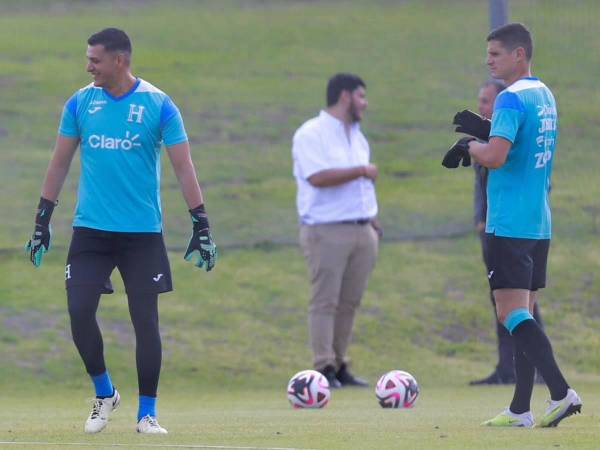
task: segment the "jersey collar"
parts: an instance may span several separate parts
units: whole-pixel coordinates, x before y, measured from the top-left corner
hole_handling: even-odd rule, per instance
[[[125,93],[120,96],[116,97],[111,94],[105,89],[103,88],[104,93],[111,99],[115,101],[120,101],[124,99],[133,93],[138,87],[141,81],[141,79],[136,77],[136,80],[133,86]]]

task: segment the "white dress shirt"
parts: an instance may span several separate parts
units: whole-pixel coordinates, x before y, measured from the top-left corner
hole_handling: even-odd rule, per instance
[[[308,225],[365,219],[375,217],[378,211],[374,183],[370,178],[362,177],[332,187],[316,187],[307,182],[310,176],[323,170],[356,167],[369,164],[370,150],[367,140],[360,130],[358,123],[353,124],[348,135],[345,130],[345,124],[324,110],[318,116],[308,120],[297,130],[293,138],[292,154],[293,158],[293,171],[297,184],[297,208],[300,222]]]

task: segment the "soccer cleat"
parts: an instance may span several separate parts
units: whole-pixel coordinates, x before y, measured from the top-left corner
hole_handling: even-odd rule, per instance
[[[94,399],[92,410],[85,424],[84,429],[85,433],[97,433],[103,430],[108,423],[111,412],[117,408],[120,402],[120,396],[117,390],[115,388],[114,391],[113,396],[104,398],[98,398]]]
[[[498,427],[525,427],[530,428],[534,426],[534,419],[530,411],[524,413],[518,414],[512,413],[508,407],[505,410],[493,418],[482,423],[481,425],[485,426]]]
[[[558,401],[548,400],[548,406],[543,417],[542,418],[539,425],[541,427],[556,427],[562,419],[581,412],[582,402],[577,393],[572,389],[568,389],[567,394],[564,399]]]
[[[167,430],[161,427],[158,423],[156,418],[149,415],[147,415],[142,418],[139,421],[136,428],[138,433],[151,434],[168,434]]]

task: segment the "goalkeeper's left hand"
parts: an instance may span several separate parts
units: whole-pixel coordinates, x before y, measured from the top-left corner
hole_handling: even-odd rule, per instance
[[[447,168],[457,168],[462,160],[462,166],[467,167],[471,165],[471,160],[469,152],[469,142],[476,140],[472,137],[464,137],[455,142],[445,155],[441,164]]]
[[[464,133],[477,138],[483,141],[488,141],[491,128],[491,121],[480,115],[468,110],[463,110],[463,111],[456,113],[453,119],[453,124],[458,125],[455,129],[456,132]]]
[[[189,210],[193,224],[193,229],[191,238],[184,256],[185,260],[190,261],[196,253],[197,259],[195,265],[200,268],[205,267],[207,271],[212,270],[215,265],[218,254],[216,246],[211,235],[207,215],[203,204],[193,209]]]
[[[51,231],[50,220],[56,203],[41,197],[39,203],[35,219],[35,228],[31,238],[25,245],[25,250],[29,255],[30,260],[34,265],[36,267],[40,267],[42,262],[42,258],[45,253],[49,251],[51,240]]]

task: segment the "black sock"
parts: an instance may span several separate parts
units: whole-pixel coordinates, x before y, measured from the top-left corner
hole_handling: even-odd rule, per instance
[[[569,387],[560,370],[554,358],[552,347],[548,338],[542,329],[535,320],[529,319],[520,323],[513,329],[512,334],[514,338],[517,342],[517,346],[522,350],[529,361],[538,369],[547,385],[551,395],[552,400],[561,400],[567,395],[567,391]]]
[[[517,344],[514,357],[516,380],[514,395],[509,410],[516,414],[521,414],[530,410],[530,402],[534,385],[535,369],[534,365],[529,361],[525,355],[521,346]]]

